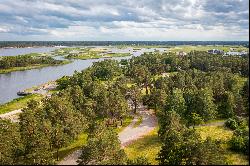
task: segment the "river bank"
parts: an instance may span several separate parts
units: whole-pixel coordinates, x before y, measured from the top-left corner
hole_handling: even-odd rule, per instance
[[[15,67],[7,69],[0,69],[0,74],[4,74],[9,73],[16,71],[22,71],[26,70],[37,69],[50,66],[56,66],[68,64],[72,62],[73,61],[65,60],[60,63],[58,64],[39,64],[30,66],[22,67]]]
[[[55,81],[49,81],[49,82],[36,86],[26,89],[21,93],[27,94],[27,95],[13,100],[7,103],[0,105],[0,113],[1,115],[4,114],[11,112],[15,111],[13,110],[18,110],[23,108],[27,106],[27,103],[31,100],[35,100],[39,101],[40,100],[46,96],[51,96],[51,94],[56,92],[56,88],[57,86]]]
[[[37,94],[31,94],[33,95],[29,95],[15,99],[7,103],[0,105],[0,114],[3,114],[16,110],[26,107],[28,102],[31,100],[41,100],[43,97],[43,95]]]
[[[56,80],[66,75],[67,76],[72,75],[76,71],[80,71],[85,69],[91,66],[94,62],[101,61],[107,58],[113,59],[115,60],[128,59],[134,56],[139,56],[145,52],[152,52],[156,49],[153,48],[149,49],[143,48],[134,52],[133,52],[131,48],[121,49],[114,48],[110,48],[112,53],[128,53],[132,54],[131,56],[119,57],[102,57],[98,59],[87,59],[83,60],[77,59],[72,59],[72,63],[64,64],[66,65],[51,66],[47,66],[39,68],[35,68],[30,70],[19,71],[15,71],[8,73],[0,74],[0,93],[1,91],[0,100],[0,104],[8,102],[14,99],[19,97],[17,94],[18,91],[22,91],[28,88],[42,84],[47,83],[45,82]],[[50,54],[56,55],[52,58],[59,60],[66,60],[62,57],[57,59],[57,54],[52,53]],[[161,52],[164,52],[165,48],[155,48]],[[97,49],[92,50],[97,52]]]

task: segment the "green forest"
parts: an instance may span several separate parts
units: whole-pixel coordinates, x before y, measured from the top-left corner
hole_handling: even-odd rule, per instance
[[[22,55],[14,56],[4,56],[0,58],[0,73],[5,73],[13,71],[30,69],[33,68],[42,67],[48,65],[56,65],[65,64],[65,61],[60,60],[56,60],[51,57],[47,56],[39,56],[38,54],[34,54],[35,53],[31,54]]]
[[[147,165],[152,164],[146,156],[141,156],[134,158],[130,158],[121,146],[118,137],[118,126],[123,126],[126,120],[137,113],[140,102],[148,108],[153,109],[158,120],[157,137],[160,141],[160,149],[154,157],[159,165],[192,165],[231,164],[226,157],[227,152],[223,146],[227,146],[229,150],[246,156],[249,156],[249,66],[249,57],[211,55],[204,51],[192,51],[185,56],[179,56],[173,53],[145,53],[140,56],[119,61],[108,59],[98,62],[94,62],[92,66],[80,72],[76,72],[71,76],[65,76],[57,80],[58,92],[39,101],[31,100],[21,114],[19,123],[13,123],[8,120],[0,119],[1,126],[0,135],[1,142],[0,147],[1,151],[0,164],[25,164],[29,165],[44,164],[55,164],[59,161],[60,149],[69,145],[83,133],[87,135],[86,142],[81,148],[81,155],[77,161],[79,165],[101,164],[114,165]],[[210,121],[224,118],[226,127],[233,132],[232,138],[226,142],[209,138],[203,139],[195,126],[205,124]],[[48,57],[38,58],[26,56],[6,57],[0,59],[0,69],[38,64],[56,64],[60,62]],[[131,107],[127,102],[131,101]]]

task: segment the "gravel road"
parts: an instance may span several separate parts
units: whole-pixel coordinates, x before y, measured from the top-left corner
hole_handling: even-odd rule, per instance
[[[121,146],[124,147],[126,146],[135,140],[142,137],[151,131],[155,128],[157,124],[157,120],[154,114],[153,115],[153,111],[149,111],[144,108],[146,107],[142,107],[138,112],[142,117],[142,121],[140,125],[136,127],[134,127],[134,125],[138,119],[136,118],[132,121],[130,125],[126,127],[123,131],[118,134],[120,135],[118,135],[121,142]],[[76,161],[80,155],[81,151],[79,150],[77,150],[63,159],[63,160],[58,163],[60,165],[77,165],[77,163]]]

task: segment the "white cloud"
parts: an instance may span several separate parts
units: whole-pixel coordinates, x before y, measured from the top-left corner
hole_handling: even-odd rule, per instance
[[[10,30],[8,27],[4,26],[0,26],[0,33],[3,32],[9,32]]]
[[[26,0],[14,1],[2,0],[0,6],[0,40],[10,40],[14,38],[17,40],[25,40],[34,39],[42,40],[46,39],[57,40],[248,40],[249,28],[249,4],[248,0],[223,0],[219,1],[207,0],[140,0],[136,1],[124,0],[63,0],[59,2],[52,0]]]

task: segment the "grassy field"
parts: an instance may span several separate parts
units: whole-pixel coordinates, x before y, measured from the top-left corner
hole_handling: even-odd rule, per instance
[[[220,140],[224,142],[223,147],[224,148],[225,148],[227,160],[230,163],[228,164],[239,165],[247,165],[249,162],[246,155],[241,154],[234,152],[230,150],[227,144],[227,141],[230,140],[233,134],[233,131],[224,127],[225,126],[198,126],[200,127],[196,127],[197,131],[200,133],[202,138],[205,139],[209,136],[213,139],[215,139]]]
[[[198,46],[185,45],[182,45],[178,46],[169,48],[169,51],[173,52],[177,52],[182,51],[187,52],[187,53],[193,50],[200,51],[206,51],[211,49],[215,49],[224,50],[222,51],[226,52],[230,51],[230,48],[234,48],[236,52],[237,51],[241,51],[246,50],[244,51],[249,51],[249,49],[245,47],[241,46],[234,46],[226,45],[222,46],[220,45],[216,46],[218,45],[213,46],[213,45],[202,46],[196,45]]]
[[[1,105],[0,106],[0,114],[6,113],[11,111],[26,107],[27,106],[27,102],[31,100],[32,99],[37,100],[41,100],[43,98],[42,95],[36,94],[31,94],[33,95],[29,95],[15,99],[5,104]]]
[[[109,53],[104,55],[106,57],[124,57],[132,55],[129,53]]]
[[[123,57],[130,56],[130,53],[109,53],[102,55],[97,52],[88,52],[86,53],[82,53],[77,55],[69,56],[68,56],[65,58],[72,59],[70,58],[75,59],[83,59],[81,60],[92,59],[106,58],[119,57]]]
[[[144,137],[137,140],[125,148],[125,151],[129,158],[132,159],[141,156],[147,157],[151,163],[155,165],[159,163],[155,160],[155,159],[160,149],[161,145],[160,141],[158,137],[157,132],[158,128],[154,130]],[[238,165],[247,165],[248,163],[248,159],[246,155],[241,154],[231,151],[226,143],[232,136],[233,135],[233,131],[226,128],[222,126],[198,126],[200,127],[196,127],[197,131],[200,133],[202,138],[204,139],[208,137],[209,136],[213,139],[215,139],[220,140],[224,142],[223,147],[224,149],[225,147],[227,161],[229,164]],[[217,121],[212,121],[214,122],[218,122],[222,120],[215,120]]]
[[[158,128],[157,128],[155,129],[144,137],[139,139],[135,141],[124,149],[126,153],[130,159],[133,159],[140,156],[144,156],[144,157],[148,158],[148,159],[150,163],[155,165],[159,162],[155,160],[155,158],[160,149],[161,145],[160,141],[157,134]]]
[[[168,48],[171,46],[163,45],[129,45],[123,44],[125,45],[119,45],[113,46],[119,49],[124,49],[130,47],[131,47],[136,50],[138,50],[142,48]]]
[[[180,45],[176,46],[160,45],[117,45],[112,48],[123,49],[131,47],[135,50],[139,50],[143,48],[167,48],[168,51],[175,52],[183,51],[188,53],[189,52],[193,50],[202,51],[206,51],[212,49],[217,49],[222,50],[226,52],[230,51],[230,48],[234,48],[234,51],[243,51],[243,50],[248,52],[250,50],[247,48],[242,46],[232,45],[195,45],[197,46],[189,45]],[[71,51],[76,50],[74,51],[78,51],[89,54],[92,53],[96,53],[98,54],[102,52],[106,52],[108,49],[109,48],[102,47],[94,48],[96,47],[92,48],[62,48],[54,51],[56,55],[57,54],[60,55],[67,54]],[[85,56],[80,56],[82,60],[83,59],[87,59],[83,57]]]

